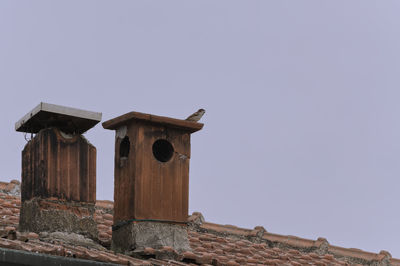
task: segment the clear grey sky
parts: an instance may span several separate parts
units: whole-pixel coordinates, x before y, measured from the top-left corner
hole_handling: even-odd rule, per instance
[[[26,1],[2,0],[0,4],[0,85],[1,91],[0,180],[21,179],[21,151],[25,143],[22,133],[14,132],[14,123],[41,101],[102,112],[104,121],[130,111],[137,111],[179,118],[183,118],[200,108],[205,108],[204,129],[193,135],[190,175],[190,211],[201,211],[208,221],[251,228],[260,224],[270,232],[309,238],[326,237],[331,244],[377,252],[387,250],[395,257],[400,258],[400,192],[400,15],[400,1],[340,0],[208,1]],[[113,199],[113,158],[114,132],[102,129],[100,124],[85,135],[97,148],[97,199]]]

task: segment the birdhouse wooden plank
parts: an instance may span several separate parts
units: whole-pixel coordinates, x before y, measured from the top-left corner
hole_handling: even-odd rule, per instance
[[[27,143],[22,153],[22,179],[23,177],[21,196],[22,200],[28,200],[34,197],[42,197],[40,198],[55,197],[68,200],[87,202],[95,202],[96,188],[96,148],[79,135],[69,138],[63,137],[59,130],[54,128],[48,128],[40,131],[31,141]]]

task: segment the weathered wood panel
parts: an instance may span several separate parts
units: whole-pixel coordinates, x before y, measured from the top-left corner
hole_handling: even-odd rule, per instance
[[[156,124],[145,121],[135,120],[130,120],[127,124],[127,131],[126,135],[130,141],[130,151],[125,164],[121,167],[120,146],[124,136],[116,138],[115,155],[115,179],[114,202],[114,223],[131,219],[149,219],[182,222],[186,222],[188,215],[188,197],[190,146],[190,133],[185,130],[180,130],[174,127],[172,128],[162,124]],[[154,142],[159,139],[164,139],[171,143],[174,149],[172,157],[168,162],[160,162],[154,157],[152,149]]]
[[[155,125],[146,125],[141,127],[144,136],[142,148],[143,157],[147,159],[140,165],[142,174],[136,178],[142,183],[142,189],[137,191],[138,195],[144,194],[145,201],[138,202],[137,212],[136,215],[138,219],[156,219],[183,222],[187,221],[188,209],[183,207],[188,203],[187,191],[181,190],[186,186],[182,185],[188,182],[189,172],[181,171],[181,169],[188,169],[190,153],[190,151],[184,147],[184,137],[190,133],[172,128]],[[174,151],[172,158],[167,162],[161,162],[156,159],[153,154],[152,149],[154,142],[159,139],[165,139],[172,144]]]
[[[88,147],[89,151],[89,168],[88,177],[89,175],[88,181],[89,183],[87,192],[88,198],[87,202],[96,202],[96,167],[97,167],[96,163],[97,153],[96,148],[94,148]]]
[[[131,219],[133,218],[132,214],[135,212],[135,178],[134,174],[136,165],[132,162],[137,157],[136,150],[133,140],[137,139],[138,127],[131,127],[125,136],[117,137],[115,144],[115,154],[114,161],[115,165],[114,170],[114,223]],[[125,137],[127,137],[129,141],[129,152],[127,157],[121,157],[121,145]]]
[[[57,129],[49,128],[41,131],[27,144],[22,152],[22,181],[21,196],[23,201],[36,197],[46,198],[53,197],[69,200],[87,202],[95,202],[96,186],[96,148],[90,144],[80,135],[76,135],[71,138],[63,137]]]

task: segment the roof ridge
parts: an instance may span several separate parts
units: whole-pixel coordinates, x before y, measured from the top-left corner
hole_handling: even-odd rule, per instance
[[[343,258],[352,263],[388,262],[391,265],[400,265],[400,259],[392,258],[391,254],[388,251],[382,250],[378,253],[370,252],[355,248],[348,248],[331,245],[326,238],[320,237],[316,240],[308,239],[290,235],[283,235],[267,232],[263,226],[255,226],[254,229],[249,229],[227,224],[227,225],[218,224],[205,221],[204,216],[199,212],[195,212],[187,219],[194,229],[201,232],[212,233],[226,237],[243,238],[254,243],[267,243],[269,247],[273,248],[276,247],[282,249],[293,249],[307,253],[315,253],[319,255],[331,255],[336,258]]]

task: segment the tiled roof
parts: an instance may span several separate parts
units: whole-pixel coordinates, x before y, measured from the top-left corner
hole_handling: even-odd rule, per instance
[[[72,234],[66,236],[61,233],[43,233],[39,234],[22,232],[18,232],[19,212],[21,203],[19,193],[19,181],[11,181],[10,183],[0,182],[0,247],[39,253],[127,265],[255,265],[259,264],[270,265],[394,265],[400,265],[400,260],[392,258],[388,252],[382,251],[378,254],[355,249],[342,248],[330,245],[326,239],[309,240],[291,236],[286,236],[269,233],[262,227],[256,227],[252,229],[244,229],[229,225],[222,225],[205,222],[203,216],[199,213],[194,213],[189,219],[189,240],[192,251],[187,251],[179,254],[170,247],[164,247],[158,250],[147,248],[133,252],[130,256],[110,251],[113,215],[113,201],[97,201],[95,219],[98,225],[100,243],[96,243],[81,236]]]

